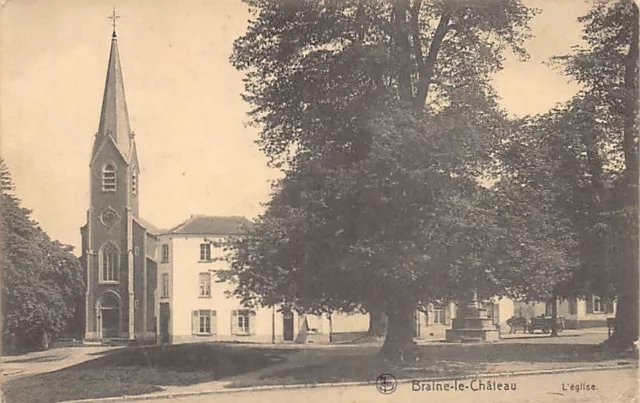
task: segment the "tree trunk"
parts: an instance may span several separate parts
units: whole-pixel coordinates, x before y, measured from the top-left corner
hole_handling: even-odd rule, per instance
[[[554,293],[551,300],[552,304],[552,308],[551,315],[552,317],[551,332],[550,336],[555,337],[559,336],[558,335],[558,327],[557,320],[558,322],[557,301],[558,299],[556,294]]]
[[[638,340],[639,334],[638,328],[639,326],[638,314],[639,316],[638,303],[638,287],[637,280],[635,284],[631,283],[625,287],[624,291],[619,292],[617,308],[615,320],[615,329],[613,335],[604,343],[609,346],[618,349],[626,349],[632,347],[634,342]]]
[[[387,331],[383,346],[379,352],[381,356],[391,361],[410,362],[419,360],[417,347],[413,339],[415,334],[415,315],[416,305],[408,302],[404,302],[386,310],[386,313],[388,318]]]
[[[378,309],[371,309],[369,315],[369,328],[366,335],[370,336],[381,337],[385,335],[387,330],[387,317],[383,311]]]
[[[615,327],[613,335],[604,344],[615,349],[626,349],[632,347],[634,342],[638,340],[639,334],[639,287],[638,254],[637,244],[638,240],[637,232],[637,228],[630,228],[630,231],[635,231],[635,233],[625,239],[619,240],[621,252],[623,256],[619,277],[615,288],[618,298],[615,319]]]
[[[393,2],[394,43],[395,49],[395,55],[398,65],[397,75],[398,85],[398,91],[400,99],[409,103],[413,103],[413,92],[411,78],[412,68],[410,43],[408,35],[407,22],[407,2],[404,0],[398,0]]]

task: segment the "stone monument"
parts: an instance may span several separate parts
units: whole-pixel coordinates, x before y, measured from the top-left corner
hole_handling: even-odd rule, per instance
[[[500,340],[499,330],[495,326],[492,319],[487,317],[487,309],[479,307],[476,291],[465,308],[461,310],[460,315],[452,320],[452,329],[446,329],[446,342],[491,342]]]

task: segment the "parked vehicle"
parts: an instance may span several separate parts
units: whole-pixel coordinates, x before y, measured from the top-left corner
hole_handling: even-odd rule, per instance
[[[546,316],[542,315],[537,317],[532,318],[527,328],[530,334],[533,334],[537,330],[541,330],[545,334],[551,333],[552,328],[553,320],[551,316]],[[564,317],[558,317],[556,322],[557,324],[557,331],[562,332],[565,328],[565,324]]]

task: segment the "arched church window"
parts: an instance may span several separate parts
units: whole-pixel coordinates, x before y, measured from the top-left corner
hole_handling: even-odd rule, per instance
[[[104,167],[102,171],[102,190],[106,192],[116,192],[116,167],[111,163],[107,163]]]
[[[118,282],[119,262],[119,253],[118,249],[116,245],[112,243],[107,243],[101,248],[99,256],[100,258],[100,280],[103,282]]]
[[[137,192],[138,183],[137,182],[138,179],[136,169],[137,168],[133,167],[132,172],[131,183],[132,193],[135,195]]]

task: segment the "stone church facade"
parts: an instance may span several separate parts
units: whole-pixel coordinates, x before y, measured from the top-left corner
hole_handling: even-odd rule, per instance
[[[87,224],[81,228],[82,244],[82,258],[87,286],[85,312],[85,340],[122,339],[155,339],[155,319],[154,314],[157,264],[154,256],[157,237],[139,217],[139,190],[140,173],[134,135],[130,126],[116,36],[114,31],[112,39],[98,131],[95,136],[90,162],[90,204],[87,214]]]

